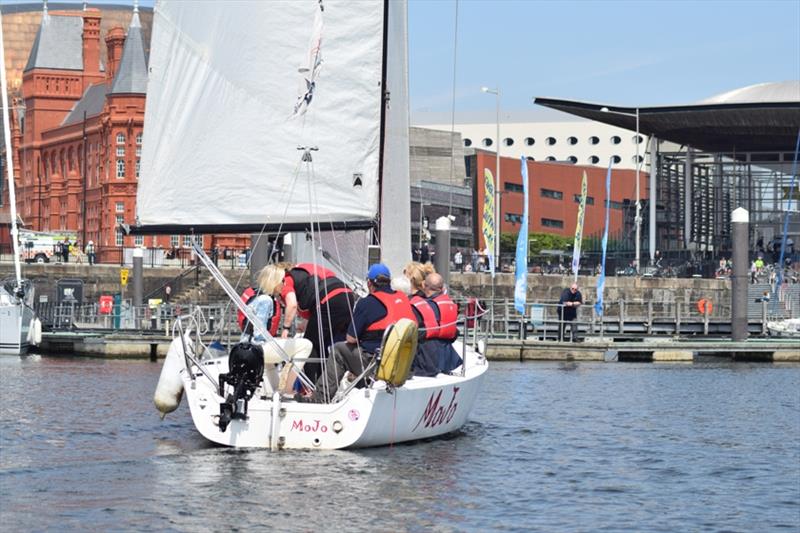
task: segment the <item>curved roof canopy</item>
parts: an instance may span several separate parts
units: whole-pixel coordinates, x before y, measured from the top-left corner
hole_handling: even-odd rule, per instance
[[[776,83],[764,83],[732,91],[689,105],[646,107],[638,108],[640,133],[711,152],[793,151],[800,128],[800,80]],[[585,118],[635,131],[637,108],[537,97],[534,103]]]

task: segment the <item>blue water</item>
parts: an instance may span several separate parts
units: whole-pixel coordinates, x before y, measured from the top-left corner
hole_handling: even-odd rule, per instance
[[[0,359],[0,523],[6,531],[79,530],[203,531],[253,530],[313,531],[800,531],[800,366],[715,362],[675,365],[608,363],[493,363],[470,421],[461,432],[447,439],[360,451],[300,452],[243,451],[209,446],[194,430],[185,405],[162,422],[152,406],[152,394],[161,365],[135,360],[113,360],[37,357]]]

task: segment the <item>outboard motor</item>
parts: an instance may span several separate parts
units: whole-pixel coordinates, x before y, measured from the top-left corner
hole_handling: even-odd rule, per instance
[[[220,431],[224,432],[231,421],[235,419],[243,420],[247,418],[248,403],[256,390],[263,380],[264,361],[263,349],[258,345],[245,342],[237,344],[233,347],[229,356],[229,373],[219,375],[219,395],[225,398],[225,402],[220,404],[220,412],[219,425]],[[226,389],[233,389],[230,393],[226,394]]]

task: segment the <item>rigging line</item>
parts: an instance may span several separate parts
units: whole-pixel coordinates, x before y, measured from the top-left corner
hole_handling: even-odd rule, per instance
[[[310,153],[311,148],[307,147],[304,153],[303,160],[306,164],[309,216],[311,240],[311,250],[312,264],[318,267],[316,245],[318,238],[316,234],[321,234],[319,220],[315,218],[315,208],[318,213],[318,206],[314,192],[313,181],[314,183],[313,159]],[[320,371],[320,377],[324,377],[322,381],[323,394],[325,398],[330,398],[326,369],[327,365],[327,354],[321,353],[326,339],[323,337],[322,325],[320,296],[319,276],[312,273],[314,288],[314,299],[316,315],[317,338],[319,345],[319,350],[316,357],[319,359]],[[309,322],[305,328],[314,327]],[[315,221],[316,223],[316,233],[315,230]]]
[[[459,0],[455,0],[454,42],[453,49],[453,76],[452,85],[451,108],[451,122],[450,139],[451,154],[450,177],[450,185],[448,214],[452,216],[454,194],[453,187],[455,183],[455,149],[454,136],[456,86],[457,66],[458,21]]]

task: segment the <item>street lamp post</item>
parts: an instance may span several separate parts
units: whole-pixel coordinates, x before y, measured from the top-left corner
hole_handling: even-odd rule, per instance
[[[637,275],[640,271],[640,256],[641,234],[641,213],[640,190],[640,169],[641,165],[640,150],[640,135],[639,108],[637,107],[634,114],[610,110],[607,106],[600,109],[603,112],[622,115],[631,117],[635,117],[636,123],[635,127],[636,131],[635,144],[636,142],[636,154],[635,195],[636,199],[635,208],[635,217],[634,221],[635,227],[635,258],[634,262]],[[654,220],[649,222],[653,224]]]
[[[500,268],[500,245],[501,225],[500,214],[501,216],[500,201],[500,149],[501,145],[500,132],[500,88],[492,89],[488,87],[482,87],[481,92],[495,95],[496,99],[496,161],[495,184],[495,225],[496,229],[495,236],[495,248],[493,252],[495,257],[495,272]]]

